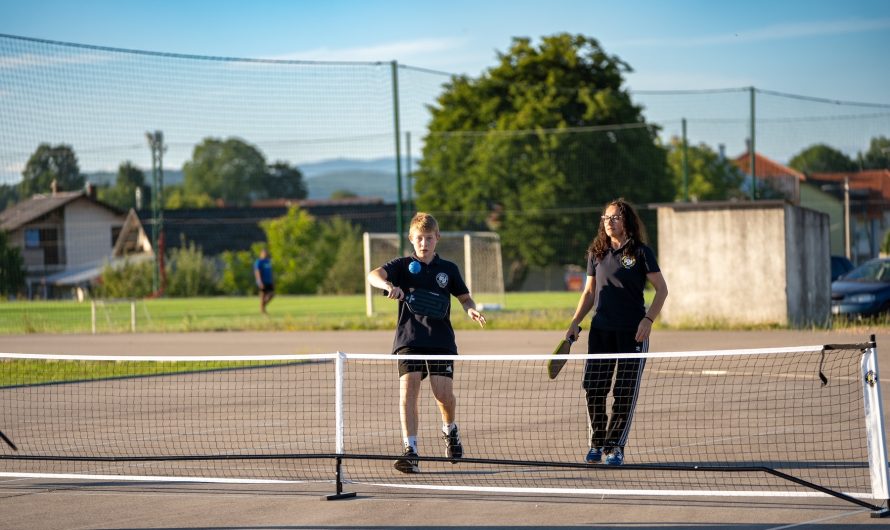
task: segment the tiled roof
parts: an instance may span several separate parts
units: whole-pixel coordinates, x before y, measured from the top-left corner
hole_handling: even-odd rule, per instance
[[[8,231],[15,230],[31,221],[49,213],[85,195],[83,191],[76,192],[61,192],[51,195],[36,195],[27,200],[18,203],[0,212],[0,229]]]
[[[756,177],[761,178],[782,177],[793,176],[799,181],[806,181],[806,175],[792,168],[788,167],[765,156],[755,152],[755,163]],[[748,151],[733,159],[733,162],[743,173],[750,174],[750,156]]]
[[[890,201],[890,170],[884,169],[870,170],[846,172],[814,172],[810,174],[810,179],[823,182],[843,182],[846,177],[849,177],[850,187],[851,190],[867,190],[875,194],[880,196],[885,200]]]

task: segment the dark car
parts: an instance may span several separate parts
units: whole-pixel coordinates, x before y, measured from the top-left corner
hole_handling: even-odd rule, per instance
[[[831,282],[833,282],[843,275],[855,268],[853,264],[847,257],[838,255],[831,255]]]
[[[852,270],[831,284],[832,313],[839,316],[860,317],[873,316],[890,310],[890,258],[880,258],[868,261]]]

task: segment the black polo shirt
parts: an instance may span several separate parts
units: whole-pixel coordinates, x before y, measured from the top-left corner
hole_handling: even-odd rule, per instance
[[[382,268],[387,272],[387,280],[407,293],[413,288],[423,288],[443,294],[449,299],[449,310],[444,319],[438,319],[414,315],[401,300],[398,307],[398,322],[393,347],[393,353],[405,347],[435,351],[457,353],[454,330],[450,321],[450,294],[456,297],[470,293],[455,263],[439,258],[438,253],[428,265],[413,256],[401,257],[388,262]],[[413,260],[422,266],[418,274],[410,273],[409,266]]]
[[[649,247],[641,244],[631,256],[624,257],[625,243],[622,247],[608,251],[600,262],[592,255],[588,257],[587,276],[595,276],[596,287],[595,292],[595,310],[591,323],[591,329],[635,331],[645,314],[645,308],[643,292],[646,284],[648,273],[660,272],[654,253]]]

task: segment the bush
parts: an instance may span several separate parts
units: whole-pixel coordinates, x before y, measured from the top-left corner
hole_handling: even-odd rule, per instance
[[[169,263],[167,267],[167,282],[165,294],[172,297],[188,297],[212,295],[217,294],[217,278],[216,267],[213,261],[204,257],[203,252],[192,242],[187,247],[184,243],[181,247],[170,252]]]
[[[99,283],[95,291],[98,298],[141,298],[152,294],[152,286],[154,266],[154,260],[146,260],[137,262],[125,261],[122,265],[114,266],[106,264],[100,277]]]
[[[256,253],[249,251],[225,251],[219,255],[223,268],[220,277],[218,288],[223,294],[240,295],[255,294],[257,290],[253,267]]]

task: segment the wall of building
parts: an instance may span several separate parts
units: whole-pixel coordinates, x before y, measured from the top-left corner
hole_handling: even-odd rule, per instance
[[[830,275],[827,215],[777,201],[660,205],[658,209],[659,262],[670,292],[662,314],[663,321],[670,325],[803,325],[827,321],[829,313],[828,304],[807,307],[808,297],[831,296],[826,282]],[[824,294],[813,292],[824,287]]]
[[[78,199],[65,206],[64,214],[65,220],[65,245],[67,256],[67,267],[71,268],[86,265],[99,263],[110,257],[113,246],[112,235],[112,227],[122,227],[125,219],[123,215],[118,215],[86,199]]]

